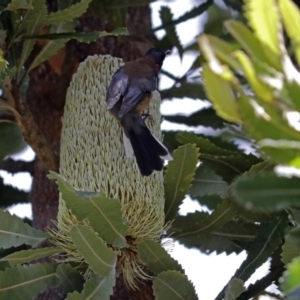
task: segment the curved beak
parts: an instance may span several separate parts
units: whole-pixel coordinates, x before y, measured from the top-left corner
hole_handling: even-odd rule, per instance
[[[165,54],[165,55],[169,55],[173,52],[171,50],[167,49],[168,50],[163,50]]]

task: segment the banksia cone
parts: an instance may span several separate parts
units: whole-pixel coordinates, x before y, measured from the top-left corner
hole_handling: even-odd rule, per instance
[[[163,172],[155,172],[150,176],[145,177],[141,176],[134,158],[130,159],[126,158],[121,127],[107,110],[105,97],[107,88],[112,75],[123,63],[121,59],[115,58],[108,55],[88,57],[79,67],[68,89],[64,113],[61,140],[60,167],[60,175],[68,181],[73,188],[83,191],[96,191],[105,193],[108,197],[120,199],[123,219],[128,225],[128,230],[126,236],[129,248],[118,249],[121,253],[118,265],[128,285],[134,288],[137,280],[150,277],[143,271],[143,265],[136,252],[138,244],[144,240],[151,240],[158,241],[164,229],[164,199]],[[65,250],[67,254],[66,261],[80,261],[84,260],[77,251],[70,237],[70,230],[73,225],[82,224],[89,226],[87,221],[79,222],[66,207],[61,197],[58,217],[57,230],[52,232],[53,241]],[[161,138],[160,124],[161,118],[159,111],[160,103],[160,97],[158,92],[154,92],[154,96],[149,106],[149,112],[152,117],[147,119],[149,129],[157,138]]]

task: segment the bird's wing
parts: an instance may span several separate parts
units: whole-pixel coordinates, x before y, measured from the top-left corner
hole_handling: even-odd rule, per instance
[[[125,95],[128,88],[128,84],[129,82],[128,77],[124,72],[123,67],[121,67],[112,77],[112,79],[109,86],[107,90],[106,96],[107,106],[108,109],[112,109],[116,103],[120,100],[120,97]]]
[[[121,118],[122,117],[128,112],[140,103],[144,99],[147,94],[149,94],[157,88],[157,77],[154,73],[149,79],[144,77],[139,78],[130,83],[126,92],[123,98],[122,104],[119,113],[119,117]]]

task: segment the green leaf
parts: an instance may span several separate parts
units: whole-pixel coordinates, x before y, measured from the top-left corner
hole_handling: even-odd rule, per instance
[[[18,126],[14,124],[10,123],[0,123],[0,138],[1,142],[0,153],[0,161],[2,161],[6,156],[11,155],[20,151],[24,149],[26,146],[23,136]],[[1,102],[0,105],[1,107]]]
[[[72,227],[71,232],[71,236],[74,243],[76,247],[81,254],[89,265],[89,268],[93,270],[96,274],[102,277],[114,276],[118,253],[110,249],[92,230],[87,227],[81,225],[77,225]]]
[[[4,178],[0,177],[0,207],[6,208],[6,207],[20,203],[28,203],[28,193],[18,189],[10,185],[7,185],[3,183],[3,179]]]
[[[234,54],[237,59],[241,65],[243,69],[243,72],[245,77],[249,83],[253,91],[257,96],[258,94],[260,98],[270,103],[273,99],[273,89],[268,85],[261,80],[260,80],[252,62],[248,56],[242,51],[236,51]]]
[[[195,99],[206,99],[206,95],[204,91],[204,88],[202,84],[189,82],[185,82],[180,84],[180,86],[173,86],[170,88],[160,91],[161,97],[162,99],[169,98],[167,99],[176,98],[186,98],[184,97]]]
[[[296,257],[287,267],[287,271],[284,272],[284,280],[282,284],[280,286],[285,296],[285,299],[290,300],[300,299],[300,283],[299,279],[300,275],[300,257]]]
[[[249,170],[253,166],[251,165],[257,164],[260,160],[252,154],[247,155],[242,152],[234,151],[225,149],[218,146],[214,144],[207,139],[196,135],[192,133],[188,132],[179,132],[176,137],[179,142],[184,144],[187,143],[191,143],[196,144],[196,146],[200,148],[201,156],[200,154],[201,161],[205,162],[207,166],[214,170],[215,173],[219,175],[229,183],[235,176],[240,175]]]
[[[256,224],[246,222],[242,220],[232,220],[212,231],[211,233],[216,236],[220,236],[225,237],[233,241],[250,242],[252,242],[256,237],[259,231],[261,226]]]
[[[241,280],[236,278],[232,278],[228,284],[228,285],[225,291],[225,296],[224,300],[233,300],[237,299],[239,295],[240,295],[246,290],[244,286],[244,282]]]
[[[31,299],[36,297],[39,293],[43,291],[47,288],[51,286],[55,286],[59,284],[59,280],[56,276],[56,272],[57,264],[33,264],[35,265],[23,266],[18,266],[7,269],[4,271],[0,272],[0,299],[11,299],[18,300]]]
[[[38,35],[29,35],[24,37],[24,39],[47,39],[51,40],[62,39],[77,39],[78,41],[88,43],[96,40],[101,37],[112,36],[127,35],[129,34],[127,28],[122,27],[114,30],[110,32],[105,31],[85,32],[69,32],[57,33]]]
[[[64,288],[65,293],[70,293],[75,291],[80,292],[83,288],[84,283],[84,279],[82,275],[69,264],[60,264],[58,267],[56,272],[59,279]]]
[[[194,197],[192,198],[198,200],[199,204],[207,207],[208,209],[213,210],[215,209],[217,205],[221,203],[224,200],[219,196],[221,195],[208,195],[199,197]]]
[[[218,116],[217,116],[215,111],[213,108],[209,107],[210,108],[205,108],[198,111],[188,116],[180,115],[165,115],[163,116],[164,120],[171,122],[178,123],[184,123],[185,125],[192,126],[198,126],[200,125],[213,128],[214,129],[219,129],[224,128],[224,120]]]
[[[27,72],[41,64],[43,62],[47,60],[54,55],[62,48],[63,48],[69,39],[61,39],[57,40],[50,40],[45,43],[43,47],[37,55],[36,55]],[[51,29],[50,34],[53,33],[59,33],[73,30],[76,24],[74,23],[61,23],[56,26],[52,26]]]
[[[69,22],[79,17],[85,13],[91,1],[92,0],[81,0],[81,1],[65,9],[54,12],[49,14],[46,19],[46,24],[50,25],[50,24],[54,25],[59,25],[63,23]]]
[[[183,144],[190,143],[196,144],[196,146],[200,148],[201,152],[201,156],[202,154],[219,155],[217,156],[222,155],[227,156],[225,155],[231,156],[237,154],[241,154],[239,153],[241,152],[228,150],[223,147],[222,148],[218,146],[212,142],[207,138],[202,137],[195,134],[191,132],[184,132],[182,131],[177,133],[176,137],[179,142]]]
[[[50,236],[47,233],[40,231],[29,226],[16,216],[12,215],[11,216],[9,212],[5,212],[0,209],[0,232],[1,248],[6,249],[11,247],[15,247],[19,246],[23,244],[30,245],[34,247],[42,242]]]
[[[179,238],[190,236],[193,236],[213,231],[214,230],[221,227],[228,222],[233,219],[234,215],[235,215],[231,207],[229,202],[225,200],[223,200],[223,202],[217,206],[215,210],[203,220],[198,220],[198,222],[188,223],[191,224],[182,231],[182,232],[174,234],[174,237]]]
[[[284,244],[282,247],[282,252],[281,257],[282,255],[282,260],[284,263],[286,265],[292,262],[293,259],[299,256],[300,256],[300,229],[299,227],[291,230],[289,232],[285,237]]]
[[[13,0],[7,5],[8,6],[4,9],[10,11],[14,11],[20,9],[33,9],[33,6],[25,0]]]
[[[213,4],[213,0],[207,0],[206,2],[201,4],[198,6],[193,8],[191,11],[187,12],[183,15],[176,19],[164,24],[154,28],[154,29],[151,30],[154,32],[163,29],[165,29],[166,26],[172,26],[182,23],[180,22],[184,22],[192,18],[194,18],[207,11],[206,10]]]
[[[300,32],[300,11],[297,5],[290,0],[279,0],[278,2],[282,19],[285,29],[287,33],[290,38],[294,48],[296,59],[297,57],[298,64],[300,64],[300,38],[298,33]]]
[[[138,245],[138,253],[140,257],[144,263],[150,270],[156,274],[158,274],[164,271],[173,270],[180,271],[178,272],[183,272],[181,265],[174,259],[170,256],[168,252],[158,243],[150,240],[146,240]]]
[[[113,246],[122,248],[127,246],[125,235],[128,226],[124,224],[122,220],[121,206],[120,201],[116,199],[108,198],[103,194],[99,193],[93,193],[88,199],[84,198],[82,194],[80,195],[59,175],[53,172],[50,172],[49,178],[56,180],[63,199],[66,203],[66,205],[80,221],[86,219],[89,221],[93,228],[99,235],[105,241]]]
[[[167,6],[161,6],[161,8],[159,12],[161,20],[163,24],[164,25],[169,24],[168,26],[164,26],[164,28],[166,32],[166,37],[170,42],[171,45],[175,46],[178,50],[180,56],[182,59],[183,52],[183,48],[180,42],[176,29],[175,25],[171,25],[171,24],[173,20],[173,15],[170,8]]]
[[[246,17],[256,36],[262,44],[266,45],[271,51],[279,57],[280,53],[279,46],[278,33],[280,26],[279,27],[280,22],[278,8],[274,0],[266,0],[262,1],[258,0],[245,0],[245,13]]]
[[[201,234],[197,236],[193,236],[178,238],[176,240],[183,245],[188,248],[195,248],[203,253],[208,254],[215,252],[217,254],[224,253],[225,251],[226,255],[233,253],[237,254],[244,250],[241,246],[227,238],[220,235],[215,235],[212,233],[207,233],[205,234]]]
[[[270,65],[278,70],[281,70],[280,59],[272,52],[270,50],[266,45],[262,45],[259,41],[250,30],[250,29],[240,22],[233,20],[229,20],[224,23],[226,28],[230,33],[239,43],[243,48],[250,56],[252,61],[257,60],[265,63],[266,61]]]
[[[241,48],[229,43],[222,40],[215,36],[204,34],[205,35],[201,35],[198,39],[198,44],[201,50],[203,50],[203,53],[206,59],[209,61],[210,59],[209,55],[205,52],[205,47],[208,43],[210,47],[214,54],[218,59],[237,71],[241,71],[242,70],[240,64],[232,54],[235,50]]]
[[[67,300],[101,300],[109,300],[113,292],[113,288],[115,284],[115,278],[114,276],[103,278],[96,276],[93,273],[89,279],[85,284],[83,290],[79,295],[78,291],[68,295],[66,299]]]
[[[7,256],[2,259],[3,261],[7,261],[11,266],[22,264],[33,261],[33,260],[37,260],[41,258],[51,256],[59,253],[63,251],[63,250],[57,247],[45,247],[47,248],[43,248],[24,250],[18,251],[11,254]]]
[[[232,186],[231,193],[235,200],[249,209],[263,209],[267,211],[276,211],[294,205],[299,205],[300,193],[300,178],[296,177],[289,178],[277,176],[274,172],[261,172],[257,174],[245,174],[237,179]]]
[[[187,144],[188,145],[180,146],[173,154],[174,160],[169,163],[166,170],[164,185],[165,185],[165,217],[166,221],[171,220],[174,218],[178,210],[179,205],[181,204],[190,187],[195,173],[196,167],[198,160],[198,150],[195,145]]]
[[[193,198],[198,197],[200,197],[205,195],[220,194],[225,194],[229,187],[227,183],[228,182],[223,181],[221,177],[218,175],[211,169],[204,166],[200,165],[197,170],[191,187],[189,193]]]
[[[25,17],[24,21],[21,23],[20,30],[26,30],[26,35],[34,35],[38,33],[41,29],[45,22],[47,12],[45,4],[45,0],[35,0],[33,9],[28,12]],[[27,59],[31,52],[36,41],[37,40],[25,40],[24,42],[18,68],[19,75]]]
[[[190,281],[188,280],[187,276],[179,272],[175,271],[166,271],[159,274],[153,281],[153,289],[156,300],[164,300],[168,299],[177,300],[197,300],[198,298],[195,291],[194,287]]]
[[[216,74],[206,65],[204,65],[202,73],[205,83],[206,94],[211,101],[217,113],[220,117],[232,122],[239,123],[241,122],[236,101],[231,87],[229,83]]]
[[[256,238],[253,242],[250,250],[246,259],[235,273],[234,277],[238,278],[244,281],[248,280],[250,276],[254,273],[256,269],[264,263],[268,258],[277,248],[282,241],[286,229],[288,225],[288,215],[284,212],[278,214],[274,214],[270,221],[264,224],[261,229]]]

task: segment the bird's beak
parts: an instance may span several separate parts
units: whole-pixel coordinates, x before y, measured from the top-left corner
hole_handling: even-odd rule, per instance
[[[172,51],[168,49],[169,50],[164,50],[165,54],[166,55],[170,55]]]

